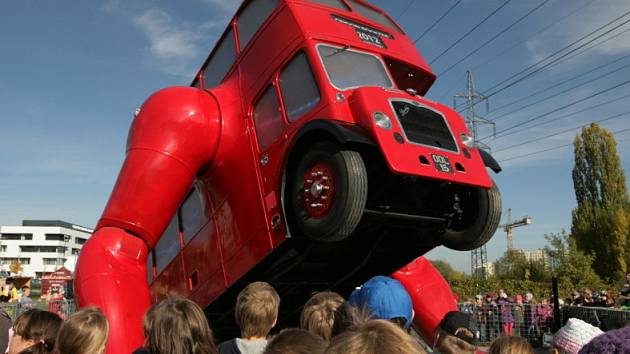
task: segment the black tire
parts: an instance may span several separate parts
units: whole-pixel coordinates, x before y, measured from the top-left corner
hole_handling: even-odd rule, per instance
[[[294,223],[301,235],[317,241],[330,242],[339,241],[346,238],[353,232],[360,221],[366,204],[368,188],[367,171],[363,160],[359,152],[348,150],[342,150],[335,144],[328,142],[318,143],[307,149],[297,163],[296,168],[287,181],[288,195],[287,205],[290,210],[289,214],[293,219]],[[334,176],[329,187],[335,191],[331,198],[332,202],[327,205],[325,214],[315,217],[307,209],[306,199],[314,196],[304,191],[309,190],[305,174],[309,173],[315,166],[321,164],[329,167]]]
[[[459,193],[462,205],[463,214],[461,220],[452,222],[442,235],[440,239],[443,245],[451,249],[461,251],[467,251],[479,248],[489,241],[496,231],[501,218],[502,206],[501,195],[497,186],[493,183],[493,187],[489,189],[479,188],[467,188]]]

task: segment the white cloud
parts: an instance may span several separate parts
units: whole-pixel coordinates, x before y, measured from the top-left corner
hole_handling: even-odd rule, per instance
[[[200,39],[200,35],[189,25],[185,22],[178,21],[174,21],[171,15],[163,10],[156,8],[152,8],[144,13],[140,16],[134,19],[134,23],[138,25],[147,36],[149,38],[151,51],[160,59],[167,59],[181,58],[188,59],[196,57],[198,50],[198,43]]]

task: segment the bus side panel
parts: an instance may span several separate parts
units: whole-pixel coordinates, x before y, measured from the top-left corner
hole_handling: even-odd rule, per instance
[[[151,298],[155,303],[169,297],[186,297],[189,293],[186,283],[182,281],[185,277],[182,254],[178,254],[165,268],[152,283],[150,287]],[[133,294],[128,294],[125,296],[133,296]]]

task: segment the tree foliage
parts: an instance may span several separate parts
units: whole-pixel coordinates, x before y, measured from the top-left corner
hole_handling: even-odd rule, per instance
[[[526,280],[539,281],[549,281],[551,278],[551,274],[543,261],[529,261],[523,252],[519,250],[507,250],[504,256],[495,261],[495,273],[498,279]]]
[[[603,278],[609,281],[620,279],[627,270],[630,257],[630,252],[628,248],[630,232],[629,200],[624,172],[617,152],[616,143],[611,133],[595,124],[583,129],[581,134],[574,140],[575,166],[572,173],[577,206],[573,211],[571,235],[574,239],[578,249],[594,256],[593,268]]]
[[[452,265],[447,262],[443,260],[431,260],[432,265],[438,270],[445,279],[449,283],[460,280],[464,277],[464,273],[455,270]]]
[[[22,263],[17,260],[13,260],[10,264],[9,266],[10,272],[15,274],[19,274],[22,272],[23,268]]]

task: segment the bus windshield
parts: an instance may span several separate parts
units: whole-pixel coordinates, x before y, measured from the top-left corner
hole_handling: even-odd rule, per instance
[[[317,49],[329,79],[333,86],[339,90],[343,90],[366,86],[377,86],[389,88],[393,87],[392,81],[381,59],[375,55],[348,49],[347,47],[337,47],[320,44]]]

